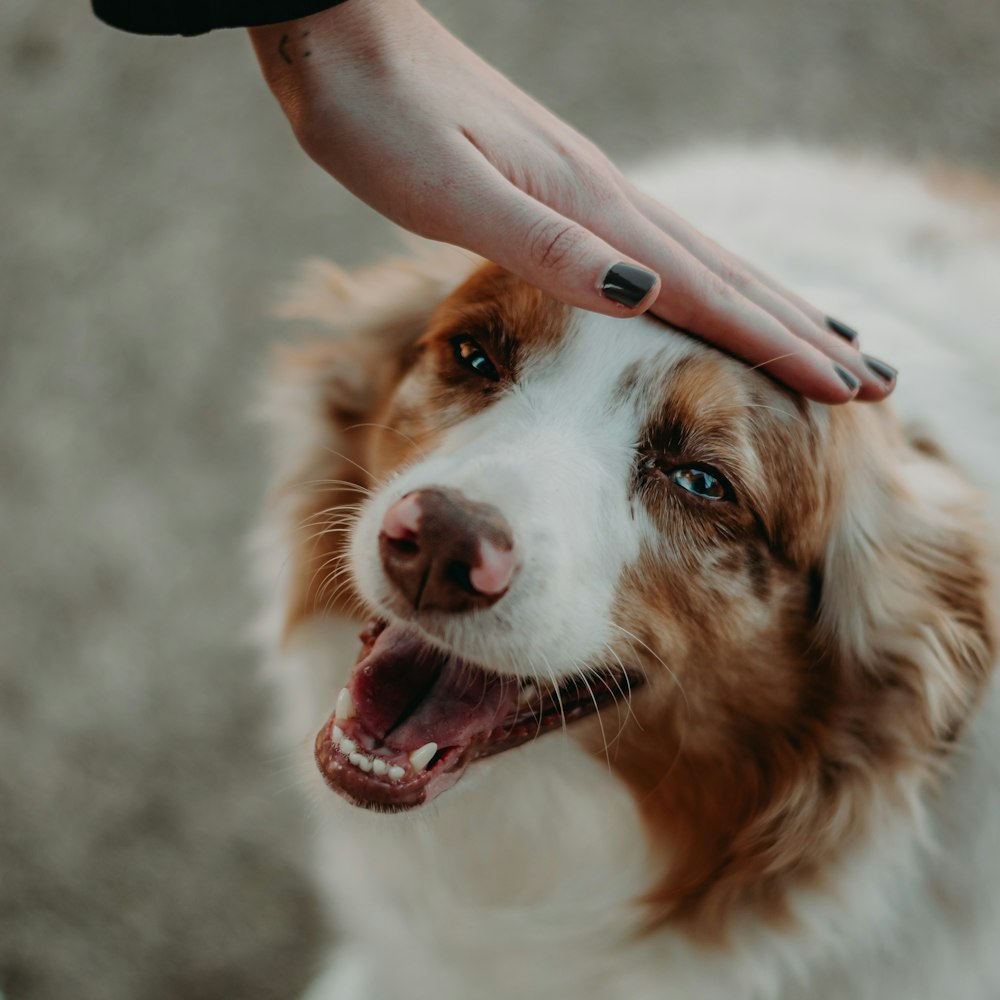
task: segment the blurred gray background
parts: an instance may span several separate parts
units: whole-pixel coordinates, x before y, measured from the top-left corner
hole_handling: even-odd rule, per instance
[[[266,482],[258,432],[245,418],[271,342],[283,334],[266,313],[275,288],[303,255],[324,254],[351,266],[395,246],[390,226],[344,193],[299,151],[259,75],[243,31],[221,32],[195,40],[134,38],[99,25],[81,0],[5,0],[0,7],[0,776],[0,991],[10,1000],[266,1000],[295,997],[314,969],[325,930],[302,865],[308,820],[285,763],[269,754],[264,729],[267,707],[244,636],[253,610],[244,546]],[[789,136],[1000,173],[1000,6],[993,0],[622,0],[432,1],[429,8],[502,70],[623,161],[704,138]]]

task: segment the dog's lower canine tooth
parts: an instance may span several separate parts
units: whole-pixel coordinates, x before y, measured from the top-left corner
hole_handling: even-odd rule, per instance
[[[435,742],[429,742],[411,753],[409,757],[412,766],[415,772],[419,773],[423,771],[437,752],[438,747]]]
[[[335,711],[335,718],[339,720],[348,720],[355,717],[356,711],[351,694],[345,686],[340,692],[337,699]]]
[[[531,684],[527,684],[520,690],[518,698],[518,707],[523,707],[531,703],[538,694],[536,687]]]
[[[342,731],[338,725],[334,725],[331,731],[332,741],[337,744],[343,739],[344,735]]]

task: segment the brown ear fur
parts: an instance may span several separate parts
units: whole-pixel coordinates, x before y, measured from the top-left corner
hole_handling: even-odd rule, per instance
[[[831,502],[818,503],[814,525],[802,525],[797,544],[808,557],[800,597],[786,616],[785,635],[769,637],[765,648],[718,651],[701,669],[718,677],[757,677],[753,683],[720,680],[710,716],[691,734],[691,707],[677,697],[648,719],[636,705],[645,738],[622,741],[615,764],[635,790],[651,836],[667,860],[666,876],[648,897],[652,926],[675,919],[694,933],[717,938],[735,909],[749,904],[773,918],[786,918],[786,889],[814,877],[882,817],[919,806],[919,796],[946,761],[946,754],[973,710],[994,662],[996,647],[981,497],[939,458],[923,453],[904,441],[889,413],[880,407],[850,407],[832,416],[823,461],[830,463],[825,491]],[[765,664],[771,690],[761,681],[761,663],[746,663],[748,655]],[[663,734],[654,753],[647,734]]]
[[[954,740],[974,707],[992,669],[996,648],[994,580],[986,567],[994,564],[984,498],[946,461],[947,445],[929,449],[925,442],[910,442],[877,411],[855,413],[856,433],[833,443],[842,450],[843,492],[839,515],[822,563],[823,597],[817,621],[817,640],[857,673],[879,684],[906,690],[912,699],[910,717],[897,723],[916,727],[910,738],[928,752],[938,751]],[[848,443],[865,441],[864,450]]]
[[[292,549],[283,633],[287,635],[299,621],[316,614],[356,611],[356,601],[341,570],[347,530],[357,505],[373,484],[367,461],[373,419],[411,362],[411,348],[441,301],[480,261],[450,247],[422,247],[412,257],[390,259],[351,275],[324,261],[311,261],[279,311],[279,315],[323,324],[334,335],[278,348],[266,406],[268,421],[276,430],[276,462],[280,473],[270,501],[279,508]]]

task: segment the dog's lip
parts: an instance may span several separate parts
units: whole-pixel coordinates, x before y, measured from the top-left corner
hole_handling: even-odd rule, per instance
[[[353,804],[381,811],[403,811],[422,805],[454,785],[470,765],[479,759],[499,754],[602,710],[642,684],[642,677],[617,666],[566,680],[558,687],[544,686],[530,680],[506,677],[477,665],[463,663],[464,668],[474,671],[480,697],[488,703],[485,709],[476,704],[469,723],[452,730],[453,739],[434,740],[432,761],[422,768],[414,766],[408,757],[417,749],[431,750],[414,745],[437,734],[433,729],[406,733],[407,718],[387,731],[384,718],[367,714],[375,724],[368,727],[349,697],[350,717],[340,719],[335,711],[315,737],[315,760],[328,786]],[[362,650],[347,688],[366,696],[357,677],[389,625],[376,619],[361,634]],[[428,655],[446,659],[448,655],[427,645]],[[449,720],[437,723],[446,736],[449,731]],[[444,700],[446,707],[455,690],[447,691]],[[394,635],[384,637],[381,645],[391,644]],[[460,716],[466,706],[457,701]],[[406,641],[414,642],[412,630]],[[374,761],[381,774],[371,768]],[[397,693],[390,687],[390,699]]]
[[[336,722],[332,717],[317,735],[314,755],[321,774],[329,787],[354,805],[379,811],[392,812],[406,811],[429,801],[454,784],[461,776],[471,759],[467,759],[460,748],[447,748],[436,763],[421,773],[408,772],[405,778],[397,782],[362,771],[355,767],[338,748],[332,734]]]

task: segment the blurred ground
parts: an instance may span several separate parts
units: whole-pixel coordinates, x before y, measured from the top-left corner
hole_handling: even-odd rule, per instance
[[[191,40],[152,40],[122,35],[95,23],[81,0],[6,0],[0,8],[0,655],[0,989],[9,1000],[259,1000],[294,997],[309,976],[322,939],[321,917],[300,867],[308,821],[282,761],[269,757],[262,729],[267,707],[242,636],[254,609],[245,573],[244,540],[262,495],[264,476],[257,433],[244,418],[277,326],[265,316],[273,288],[304,255],[322,253],[348,265],[369,259],[394,242],[389,226],[344,194],[298,151],[261,81],[242,31]],[[791,136],[1000,171],[1000,5],[977,0],[742,0],[548,0],[544,3],[437,0],[428,6],[483,54],[622,160],[701,138]]]

